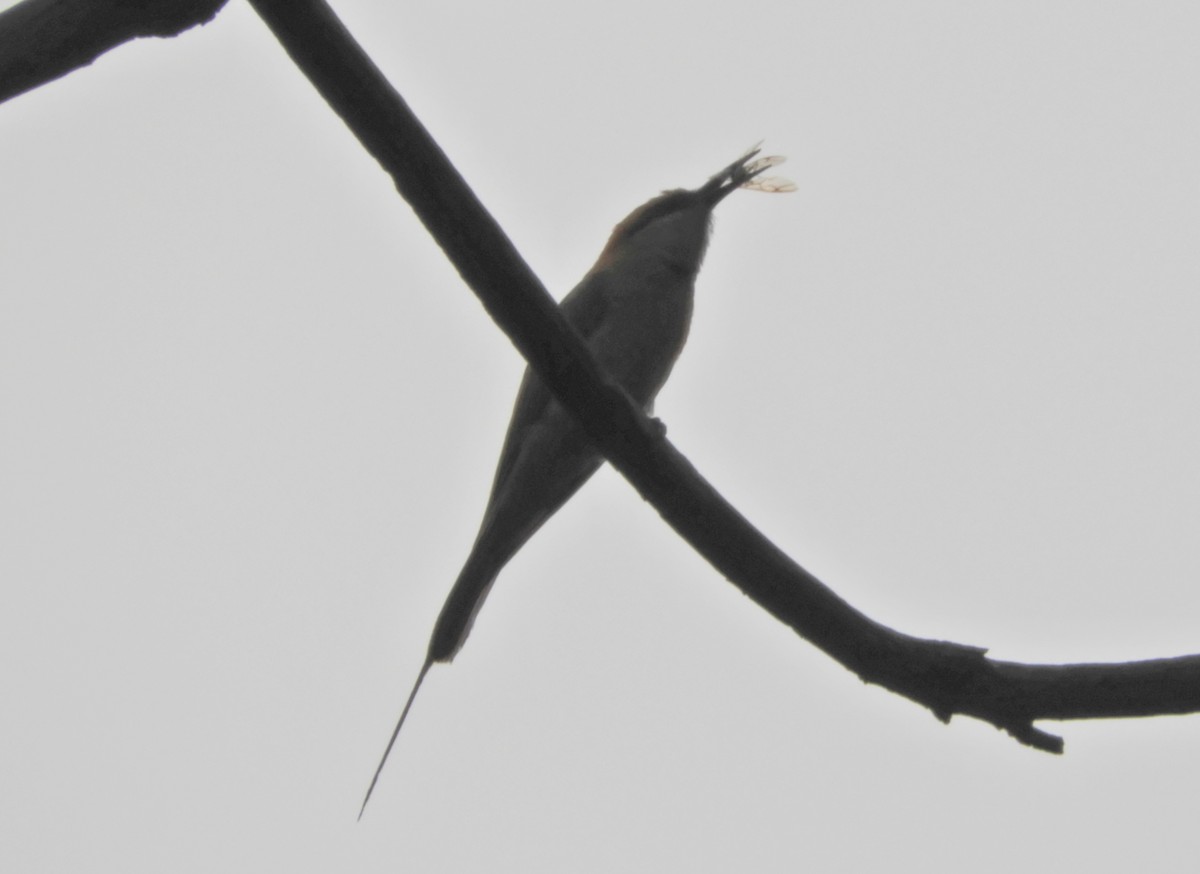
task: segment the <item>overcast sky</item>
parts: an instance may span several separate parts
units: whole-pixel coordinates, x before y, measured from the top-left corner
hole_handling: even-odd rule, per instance
[[[681,542],[619,476],[606,468],[508,565],[458,660],[431,673],[362,823],[357,806],[424,653],[430,627],[474,536],[523,364],[374,164],[241,1],[175,40],[142,40],[0,108],[0,822],[3,871],[580,872],[1178,870],[1195,864],[1200,717],[1042,725],[1066,737],[1065,757],[1032,751],[970,719],[944,726],[912,703],[863,684],[749,602]],[[444,147],[550,289],[562,295],[587,271],[617,220],[663,188],[697,185],[761,138],[799,188],[790,196],[737,193],[719,207],[689,344],[657,406],[672,439],[751,521],[862,611],[904,632],[989,647],[1000,658],[1042,662],[1122,660],[1200,652],[1200,389],[1200,14],[1192,3],[758,3],[751,8],[648,0],[596,4],[340,1],[334,7]]]

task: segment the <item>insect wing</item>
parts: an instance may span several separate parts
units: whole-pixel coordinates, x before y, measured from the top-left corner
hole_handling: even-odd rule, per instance
[[[744,183],[741,188],[768,193],[788,193],[797,191],[797,185],[787,178],[774,176],[768,177],[756,177]]]
[[[745,172],[749,175],[757,175],[773,167],[778,166],[786,161],[786,157],[779,155],[773,155],[758,158],[748,163],[745,167]]]

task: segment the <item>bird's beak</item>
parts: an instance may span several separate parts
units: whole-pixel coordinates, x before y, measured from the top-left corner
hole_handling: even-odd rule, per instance
[[[712,177],[698,191],[711,208],[715,206],[733,191],[744,186],[760,174],[784,161],[783,156],[768,156],[755,159],[761,153],[761,142],[745,153],[736,161],[724,168]]]

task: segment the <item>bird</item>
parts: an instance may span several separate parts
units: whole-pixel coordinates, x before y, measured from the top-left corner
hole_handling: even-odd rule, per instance
[[[649,200],[617,224],[594,266],[559,305],[564,318],[582,338],[604,371],[649,414],[686,341],[691,321],[695,281],[708,245],[713,208],[737,188],[748,188],[769,192],[792,192],[796,186],[785,179],[760,175],[785,160],[779,156],[759,157],[760,143],[695,189],[668,190]],[[507,434],[503,443],[489,499],[474,544],[435,623],[425,659],[370,784],[359,813],[360,820],[426,674],[435,663],[450,662],[461,649],[486,598],[502,568],[530,538],[602,465],[604,458],[572,415],[558,402],[532,368],[527,368],[520,384]]]

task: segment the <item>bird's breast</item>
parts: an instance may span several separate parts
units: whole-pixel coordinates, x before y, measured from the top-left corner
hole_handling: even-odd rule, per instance
[[[640,404],[647,406],[665,382],[686,341],[692,315],[693,283],[674,277],[662,277],[660,282],[632,283],[615,295],[602,326],[589,340],[589,346],[607,372]]]

